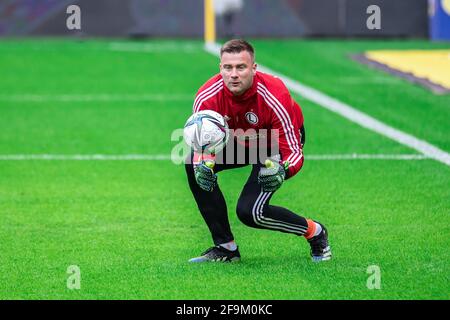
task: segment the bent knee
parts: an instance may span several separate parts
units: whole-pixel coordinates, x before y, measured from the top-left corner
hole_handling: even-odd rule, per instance
[[[255,222],[254,221],[254,207],[255,203],[247,201],[239,200],[237,204],[236,211],[238,218],[245,224],[250,226],[254,226]]]

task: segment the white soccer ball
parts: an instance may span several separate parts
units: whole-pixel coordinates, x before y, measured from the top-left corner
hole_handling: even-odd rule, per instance
[[[216,112],[211,110],[204,110],[193,114],[187,121],[184,127],[184,140],[195,152],[202,153],[210,153],[215,154],[222,150],[227,143],[229,138],[229,129],[226,121],[223,116]]]

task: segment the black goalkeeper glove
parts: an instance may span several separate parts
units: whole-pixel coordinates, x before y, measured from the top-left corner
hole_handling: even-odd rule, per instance
[[[218,175],[214,174],[213,168],[214,166],[214,162],[210,161],[202,161],[201,164],[197,165],[194,169],[195,179],[200,188],[206,191],[211,192],[212,192],[217,185],[217,176]]]
[[[268,158],[265,162],[265,167],[261,168],[258,177],[258,182],[261,186],[264,192],[274,192],[280,188],[286,177],[286,171],[285,167],[287,167],[289,163],[285,162],[286,166],[284,167],[277,162],[272,161]]]

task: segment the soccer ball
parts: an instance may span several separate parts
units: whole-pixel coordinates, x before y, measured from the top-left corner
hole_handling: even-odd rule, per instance
[[[211,110],[204,110],[193,114],[187,121],[184,127],[184,131],[183,133],[185,142],[196,152],[201,153],[209,153],[214,154],[222,150],[227,143],[229,138],[229,129],[226,121],[223,116],[216,112]]]

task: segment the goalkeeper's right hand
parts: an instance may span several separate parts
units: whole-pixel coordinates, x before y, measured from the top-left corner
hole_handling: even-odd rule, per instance
[[[198,165],[194,166],[195,179],[200,188],[206,191],[211,192],[212,192],[217,185],[217,176],[218,175],[214,174],[213,168],[214,166],[214,162],[210,161],[203,161]]]

